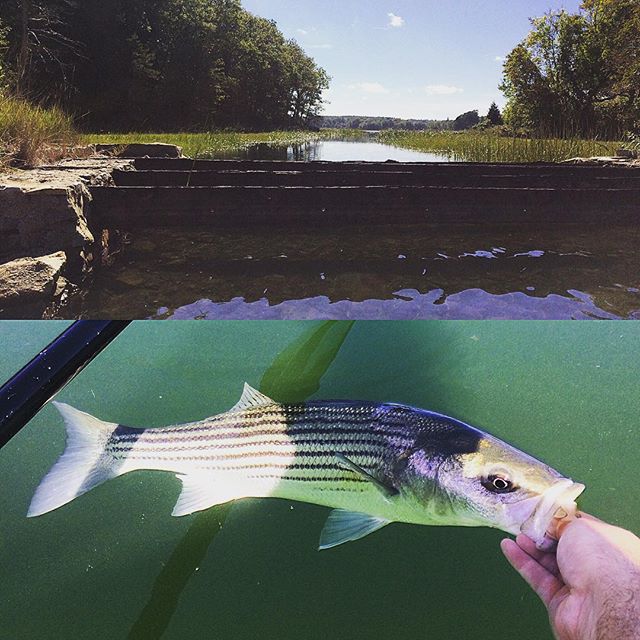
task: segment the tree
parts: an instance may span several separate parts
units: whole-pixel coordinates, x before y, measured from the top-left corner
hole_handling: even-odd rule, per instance
[[[480,122],[480,119],[478,114],[478,110],[473,110],[464,113],[460,115],[454,120],[453,125],[453,130],[464,130],[472,128]]]
[[[69,22],[76,8],[76,0],[19,0],[21,1],[0,4],[0,20],[8,26],[6,34],[8,45],[6,59],[11,69],[10,75],[14,90],[18,95],[29,96],[35,93],[37,98],[44,102],[58,102],[65,96],[72,86],[72,78],[75,59],[81,56],[82,45],[69,33]]]
[[[495,126],[503,124],[503,120],[502,115],[496,103],[492,102],[488,112],[486,118],[491,126]]]
[[[253,15],[243,9],[240,0],[23,0],[0,3],[0,17],[9,25],[7,58],[14,91],[45,102],[54,102],[80,117],[79,125],[95,130],[204,130],[218,125],[248,128],[285,127],[305,124],[322,106],[322,92],[328,85],[328,76],[295,42],[286,40],[274,22]]]
[[[6,91],[8,79],[6,73],[6,67],[5,58],[8,45],[7,35],[8,33],[8,28],[4,26],[2,20],[0,20],[0,97]]]
[[[330,79],[326,72],[315,64],[313,60],[307,56],[295,41],[291,40],[286,43],[285,50],[287,75],[288,93],[287,116],[295,125],[304,125],[319,114],[323,103],[322,92],[328,88]]]
[[[533,19],[531,33],[507,56],[501,88],[508,99],[504,117],[509,124],[530,129],[540,134],[561,135],[619,136],[625,128],[632,126],[640,118],[640,2],[636,0],[584,0],[577,15],[565,11],[555,12]]]

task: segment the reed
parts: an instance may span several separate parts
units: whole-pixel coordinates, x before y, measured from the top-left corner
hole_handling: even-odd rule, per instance
[[[76,138],[71,117],[56,107],[44,108],[21,99],[0,94],[0,163],[5,165],[16,161],[25,165],[34,165],[41,160],[51,160],[66,155],[66,150],[75,143]]]
[[[379,134],[378,140],[383,143],[399,147],[440,154],[450,160],[495,163],[507,162],[520,163],[543,162],[559,162],[575,157],[585,157],[613,155],[620,146],[620,142],[610,141],[550,138],[541,139],[533,138],[503,137],[489,133],[473,132],[428,132],[384,131]]]
[[[265,144],[278,147],[301,144],[330,137],[330,132],[292,131],[250,132],[219,131],[203,133],[141,133],[113,134],[88,134],[81,136],[84,144],[99,143],[113,143],[119,145],[124,145],[134,143],[162,142],[182,147],[183,153],[191,158],[205,158],[218,156],[248,148],[257,144]]]

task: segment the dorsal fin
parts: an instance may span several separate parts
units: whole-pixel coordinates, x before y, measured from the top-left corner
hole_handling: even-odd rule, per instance
[[[231,412],[244,410],[255,407],[273,404],[276,402],[264,394],[258,391],[245,382],[242,394],[240,399],[229,411]]]

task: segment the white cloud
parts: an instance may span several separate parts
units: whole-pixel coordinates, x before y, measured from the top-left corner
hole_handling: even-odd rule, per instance
[[[495,56],[494,60],[497,62],[505,62],[506,58],[503,56]]]
[[[312,49],[332,49],[334,45],[327,43],[322,44],[308,45],[307,44],[307,48]]]
[[[387,14],[389,21],[389,27],[400,28],[405,25],[405,19],[391,12]]]
[[[308,34],[308,31],[304,29],[300,28],[299,28],[295,31],[301,35],[303,35],[303,36]]]
[[[363,82],[350,85],[349,86],[350,89],[355,89],[360,90],[366,93],[373,94],[388,94],[389,90],[379,83],[375,82]]]
[[[463,92],[463,89],[455,86],[445,85],[427,85],[424,90],[430,95],[450,95]]]

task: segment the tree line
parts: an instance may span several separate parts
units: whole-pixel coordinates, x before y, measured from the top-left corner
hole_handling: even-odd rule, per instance
[[[526,38],[511,51],[504,64],[504,78],[501,87],[507,98],[504,120],[510,125],[542,135],[559,136],[582,136],[618,139],[626,132],[640,129],[640,0],[583,0],[578,13],[572,14],[565,11],[551,12],[539,18],[532,19],[532,29]]]
[[[358,129],[372,131],[376,131],[389,129],[408,130],[446,130],[451,128],[452,124],[452,120],[420,119],[407,119],[377,116],[362,116],[346,115],[344,116],[321,116],[314,120],[314,124],[322,128],[351,129]]]
[[[496,102],[492,103],[486,116],[481,117],[477,109],[463,113],[453,119],[448,118],[444,120],[430,119],[406,119],[376,116],[319,116],[313,120],[313,124],[321,128],[356,129],[372,131],[388,130],[421,131],[445,131],[449,130],[460,131],[475,128],[485,129],[489,127],[503,124],[502,116]]]
[[[246,129],[285,128],[302,126],[319,113],[322,105],[322,91],[328,87],[330,77],[294,41],[286,39],[273,22],[244,11],[239,0],[4,0],[0,4],[0,88],[43,105],[57,105],[75,116],[80,127],[89,130],[123,131],[132,130],[196,130],[239,126]]]

